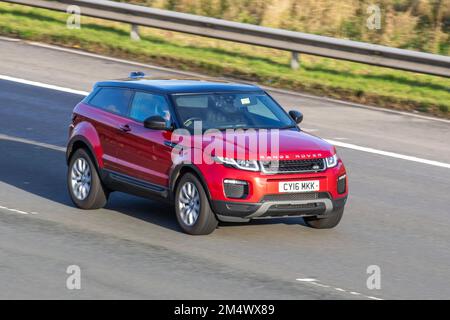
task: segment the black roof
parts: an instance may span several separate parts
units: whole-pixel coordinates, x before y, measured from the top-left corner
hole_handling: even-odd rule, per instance
[[[162,79],[161,78],[157,79],[146,78],[132,79],[127,79],[96,82],[96,86],[121,87],[145,90],[156,92],[172,94],[177,93],[185,93],[230,92],[238,92],[261,91],[263,90],[256,85],[222,81],[215,79],[190,78]]]

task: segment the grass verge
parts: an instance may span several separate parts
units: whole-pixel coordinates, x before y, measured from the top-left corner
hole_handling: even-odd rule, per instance
[[[129,37],[129,25],[82,17],[82,29],[70,29],[66,27],[67,14],[22,6],[0,3],[0,34],[25,39],[85,50],[91,52],[184,70],[195,71],[214,76],[224,76],[258,82],[265,85],[298,91],[393,109],[422,112],[450,119],[450,80],[446,78],[430,76],[311,56],[301,55],[301,69],[292,71],[288,65],[289,53],[257,47],[145,28],[141,29],[142,41],[132,41]]]

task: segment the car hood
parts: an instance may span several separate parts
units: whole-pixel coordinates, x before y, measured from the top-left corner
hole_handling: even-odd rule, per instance
[[[267,160],[292,160],[322,158],[331,156],[335,153],[335,149],[331,144],[320,138],[302,131],[296,130],[286,129],[284,130],[238,130],[231,132],[216,132],[210,135],[204,135],[202,141],[192,142],[191,146],[198,149],[203,149],[203,153],[213,156],[220,155],[230,157],[231,155],[236,159]],[[263,150],[266,145],[266,152]],[[218,150],[222,147],[222,151]]]

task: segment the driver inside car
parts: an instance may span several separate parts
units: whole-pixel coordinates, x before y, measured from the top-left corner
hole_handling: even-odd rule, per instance
[[[209,108],[207,117],[206,121],[210,123],[221,123],[225,124],[230,123],[238,124],[245,121],[243,114],[240,109],[242,108],[240,101],[233,96],[220,96],[215,99],[209,98]]]

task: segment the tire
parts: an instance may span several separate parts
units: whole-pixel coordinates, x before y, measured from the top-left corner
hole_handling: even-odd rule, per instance
[[[87,210],[103,208],[106,204],[108,199],[109,193],[103,186],[98,173],[96,166],[88,152],[83,149],[77,149],[71,157],[69,163],[67,174],[67,182],[69,194],[73,203],[79,208]],[[73,179],[74,175],[77,177],[84,177],[79,179],[80,181],[77,185]],[[79,189],[80,183],[85,186],[84,193],[82,187]],[[85,187],[89,180],[90,180],[89,188]],[[80,167],[85,170],[80,170]],[[79,173],[85,173],[82,175]]]
[[[175,211],[178,222],[183,231],[192,235],[206,235],[212,233],[216,228],[218,224],[218,221],[210,206],[209,200],[204,188],[198,178],[194,175],[190,173],[187,173],[182,176],[177,186],[175,193]],[[191,216],[192,219],[188,218]]]
[[[333,211],[326,218],[310,217],[305,217],[304,220],[307,226],[317,229],[328,229],[336,227],[339,223],[343,215],[344,211],[344,207],[343,207]]]

